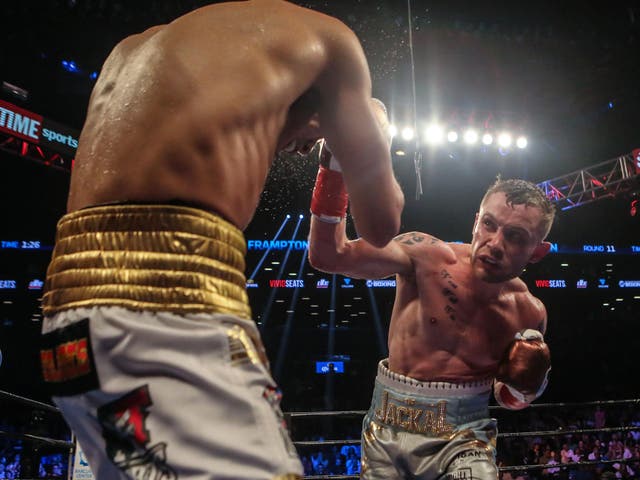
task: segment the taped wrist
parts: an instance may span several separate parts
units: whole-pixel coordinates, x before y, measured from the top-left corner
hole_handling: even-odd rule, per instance
[[[341,173],[320,165],[316,179],[311,202],[311,213],[320,220],[329,223],[339,223],[346,216],[346,212],[348,205],[348,196]]]
[[[340,165],[336,158],[333,155],[326,142],[323,142],[320,152],[320,164],[313,192],[311,204],[311,213],[320,220],[329,223],[338,223],[346,216],[346,212],[348,205],[348,195],[344,183]]]

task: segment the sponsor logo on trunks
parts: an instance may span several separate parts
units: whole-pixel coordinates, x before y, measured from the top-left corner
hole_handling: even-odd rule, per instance
[[[396,397],[385,389],[382,395],[382,403],[381,407],[375,410],[375,416],[379,421],[388,425],[398,427],[411,433],[418,433],[439,436],[448,434],[453,431],[454,426],[446,422],[446,401],[440,401],[436,403],[430,403],[418,404],[416,400],[412,398]]]
[[[281,436],[286,449],[291,457],[298,457],[297,451],[289,435],[286,422],[284,416],[280,407],[280,403],[282,399],[282,394],[280,389],[270,386],[266,386],[263,392],[263,397],[271,407],[276,417],[279,432]]]
[[[471,480],[474,478],[472,474],[472,468],[462,468],[453,472],[447,473],[444,477],[445,480]]]
[[[40,358],[43,378],[50,388],[51,394],[62,396],[73,395],[97,388],[99,384],[92,352],[89,331],[89,323],[87,318],[73,324],[41,336],[42,346],[40,353]]]
[[[106,453],[116,466],[132,478],[136,479],[161,480],[174,480],[178,478],[174,470],[166,464],[166,442],[151,445],[151,436],[146,426],[146,421],[152,401],[147,384],[128,393],[116,400],[98,408],[97,412],[98,420],[103,430],[102,435],[105,440]]]
[[[455,457],[454,462],[456,462],[460,460],[465,460],[469,458],[485,458],[489,455],[486,451],[478,450],[467,450],[463,452],[462,452]]]

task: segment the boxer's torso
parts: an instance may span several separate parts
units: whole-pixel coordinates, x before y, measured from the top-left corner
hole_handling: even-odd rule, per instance
[[[540,301],[531,295],[523,282],[518,278],[499,284],[488,284],[473,278],[470,262],[470,245],[450,244],[428,237],[419,250],[413,249],[411,254],[415,276],[398,275],[396,297],[389,332],[389,366],[392,371],[424,381],[446,381],[453,382],[479,380],[495,375],[500,360],[517,331],[527,328],[540,328],[543,312]]]
[[[303,108],[292,113],[290,106],[313,90],[315,80],[326,64],[323,41],[314,28],[316,14],[287,3],[273,0],[261,0],[257,2],[237,2],[207,6],[186,15],[167,25],[158,26],[124,40],[114,49],[105,63],[92,94],[72,175],[68,205],[69,211],[97,204],[125,201],[157,201],[180,200],[200,205],[225,217],[243,230],[251,219],[273,158],[285,135],[306,121],[313,112]]]

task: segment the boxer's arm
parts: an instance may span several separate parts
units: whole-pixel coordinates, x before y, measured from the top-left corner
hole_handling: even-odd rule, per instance
[[[330,273],[338,273],[355,278],[384,278],[394,274],[410,275],[413,271],[413,264],[409,253],[404,245],[398,242],[404,235],[399,236],[383,247],[375,247],[363,239],[348,240],[345,229],[345,218],[336,223],[330,223],[320,220],[317,216],[312,215],[309,239],[309,262],[316,269]]]
[[[400,225],[400,216],[404,203],[404,196],[393,174],[389,149],[385,136],[380,129],[371,104],[371,81],[367,62],[361,47],[354,33],[346,29],[338,31],[327,43],[327,62],[325,70],[319,77],[317,86],[322,95],[323,101],[319,112],[321,129],[336,158],[340,159],[345,184],[351,200],[351,212],[359,235],[375,247],[385,246],[397,233]]]

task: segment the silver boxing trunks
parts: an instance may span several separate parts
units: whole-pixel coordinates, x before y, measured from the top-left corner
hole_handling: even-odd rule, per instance
[[[83,209],[64,216],[58,224],[56,244],[48,270],[43,303],[44,319],[40,355],[44,379],[98,479],[209,480],[300,480],[303,469],[290,439],[280,408],[280,393],[271,376],[259,333],[252,319],[245,289],[244,264],[245,244],[242,232],[216,215],[195,208],[173,205],[112,205]]]
[[[496,480],[498,475],[495,459],[495,448],[497,432],[497,421],[489,417],[488,404],[493,379],[461,384],[438,382],[423,382],[389,371],[387,359],[379,363],[371,407],[363,420],[362,441],[362,479],[368,480],[389,479]]]

